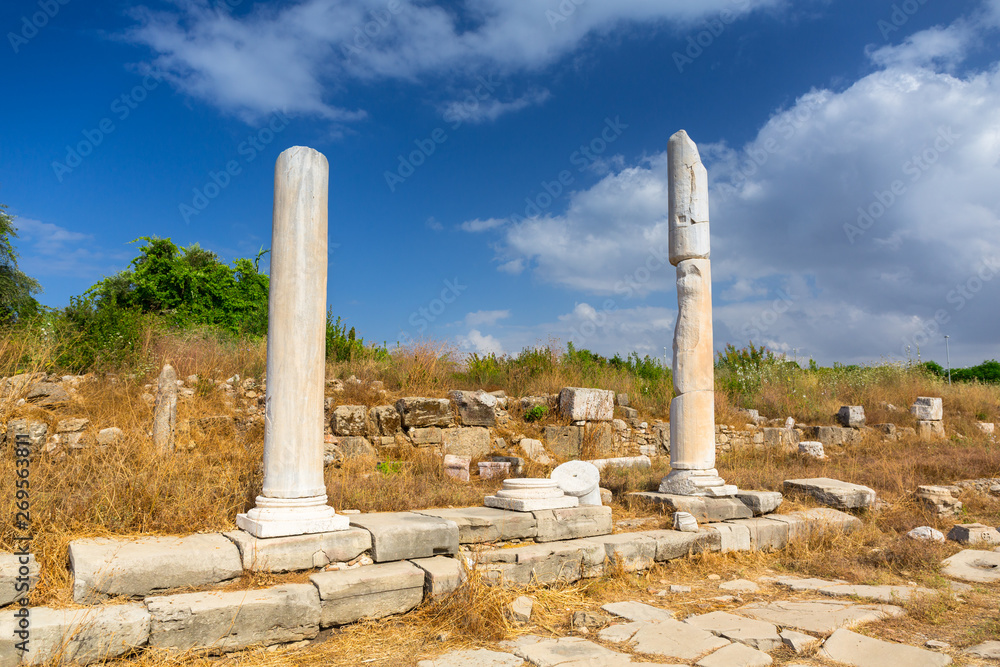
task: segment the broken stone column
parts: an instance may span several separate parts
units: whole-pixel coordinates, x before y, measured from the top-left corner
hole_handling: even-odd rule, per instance
[[[697,147],[682,129],[671,137],[668,144],[669,238],[669,255],[671,263],[677,267],[678,314],[673,341],[673,376],[675,396],[670,405],[671,471],[661,483],[660,492],[669,494],[719,497],[736,495],[736,486],[726,484],[715,468],[714,371],[708,191],[707,171],[701,161]]]
[[[328,506],[323,470],[324,424],[325,322],[326,317],[328,161],[322,154],[310,148],[296,146],[283,151],[276,161],[275,176],[267,349],[263,489],[253,509],[237,517],[237,526],[259,538],[316,533],[348,529],[349,520]]]
[[[165,364],[162,369],[157,381],[157,393],[153,419],[152,435],[154,446],[157,452],[161,454],[173,451],[175,442],[175,433],[177,409],[177,374],[174,368],[169,364]]]

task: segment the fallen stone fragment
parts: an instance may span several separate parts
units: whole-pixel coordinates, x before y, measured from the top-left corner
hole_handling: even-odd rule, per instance
[[[542,638],[537,636],[527,635],[510,642],[505,642],[505,647],[509,646],[516,655],[539,667],[550,667],[578,665],[598,665],[610,667],[618,667],[632,664],[630,656],[616,652],[584,639],[572,637],[565,637],[554,639]]]
[[[469,467],[471,462],[471,458],[467,456],[458,456],[450,454],[445,454],[443,462],[443,468],[444,474],[448,477],[459,481],[466,482],[470,482],[470,474]]]
[[[417,667],[521,667],[526,663],[520,658],[510,654],[482,649],[474,649],[472,650],[459,650],[450,652],[438,658],[430,660],[422,660],[417,663]]]
[[[858,605],[836,601],[778,601],[767,603],[755,603],[736,609],[735,613],[770,622],[779,626],[819,634],[828,634],[839,628],[852,627],[864,623],[902,615],[906,612],[902,608],[890,605]]]
[[[947,649],[951,647],[950,643],[939,640],[930,639],[926,641],[924,645],[928,648],[934,649],[938,649],[942,650]]]
[[[948,539],[963,544],[989,546],[1000,545],[1000,532],[995,528],[978,523],[973,523],[969,524],[956,524],[948,533]]]
[[[891,603],[905,602],[917,595],[934,594],[933,590],[926,588],[911,586],[887,585],[878,586],[841,584],[819,589],[820,593],[833,597],[855,597],[876,600],[880,602]]]
[[[978,583],[991,583],[1000,582],[1000,553],[989,551],[966,549],[942,561],[942,573],[946,576],[957,579]]]
[[[929,485],[923,485],[918,487],[915,493],[915,497],[922,506],[934,513],[941,516],[945,516],[958,514],[962,507],[962,503],[955,498],[950,489],[945,487]]]
[[[842,406],[837,414],[837,420],[843,427],[854,428],[858,428],[865,425],[865,415],[863,406]]]
[[[907,645],[888,642],[860,635],[845,629],[838,629],[828,638],[819,652],[822,657],[857,667],[885,667],[889,665],[904,665],[908,667],[942,667],[953,662],[950,656]]]
[[[606,604],[601,607],[604,611],[632,621],[641,621],[672,620],[674,617],[673,613],[667,610],[642,603],[626,601]]]
[[[750,619],[726,612],[719,611],[687,618],[684,622],[700,629],[709,631],[716,635],[751,647],[766,652],[774,650],[782,646],[782,640],[774,624],[754,619]]]
[[[931,541],[941,543],[945,542],[945,537],[943,533],[929,526],[921,526],[911,530],[906,534],[908,538],[924,541]]]
[[[910,411],[918,420],[939,421],[943,420],[943,399],[936,397],[918,397],[911,407]]]
[[[841,580],[827,580],[816,578],[802,578],[801,577],[776,577],[773,582],[774,584],[786,587],[795,592],[818,590],[839,584],[845,584],[848,582]]]
[[[603,627],[611,621],[611,617],[599,613],[587,611],[578,611],[573,614],[572,625],[575,629],[585,628],[591,630]]]
[[[530,597],[524,596],[519,596],[508,605],[507,612],[509,618],[516,623],[528,623],[531,616],[534,602]]]
[[[673,525],[674,529],[683,532],[689,532],[696,533],[699,529],[697,521],[694,516],[687,512],[673,512]]]
[[[860,509],[873,507],[877,498],[874,490],[868,487],[828,478],[812,478],[806,479],[784,480],[785,490],[797,490],[805,492],[824,504],[837,509]]]
[[[826,459],[824,448],[822,443],[817,441],[801,441],[798,447],[799,453],[807,457],[821,460]]]
[[[622,626],[612,626],[602,631],[599,636],[604,641],[628,641],[635,652],[686,661],[691,661],[706,653],[730,644],[727,640],[718,637],[709,632],[675,620],[661,620],[630,623]]]
[[[810,635],[786,629],[779,633],[783,643],[797,654],[802,654],[809,651],[821,642],[821,640]]]
[[[782,503],[783,497],[780,492],[772,491],[763,491],[737,490],[736,498],[749,508],[755,516],[773,513]]]
[[[1000,660],[1000,641],[994,640],[990,640],[969,648],[962,652],[965,654],[974,657],[986,659]]]
[[[709,655],[695,663],[699,667],[765,667],[772,664],[772,658],[766,653],[742,644],[731,644]]]

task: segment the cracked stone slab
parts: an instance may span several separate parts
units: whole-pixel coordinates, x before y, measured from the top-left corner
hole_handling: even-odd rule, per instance
[[[852,627],[863,623],[901,616],[905,613],[902,608],[891,605],[861,605],[835,601],[778,601],[766,603],[754,603],[737,609],[735,613],[773,623],[783,628],[788,628],[825,635],[841,628]]]
[[[784,645],[791,649],[797,654],[802,654],[812,649],[819,644],[821,640],[812,636],[792,630],[784,630],[779,633]]]
[[[989,551],[966,549],[942,561],[942,572],[945,576],[966,581],[981,583],[991,583],[1000,582],[1000,553]]]
[[[839,584],[818,589],[820,593],[833,597],[855,597],[875,600],[881,602],[894,603],[907,601],[916,596],[932,594],[936,591],[924,587],[896,585],[861,585]]]
[[[636,622],[607,628],[599,634],[599,638],[608,641],[627,641],[635,652],[684,661],[692,661],[709,652],[730,644],[729,641],[716,636],[710,632],[676,620]]]
[[[286,572],[324,567],[332,562],[344,562],[352,560],[371,548],[371,534],[367,531],[356,527],[338,531],[269,538],[259,538],[242,530],[230,531],[223,534],[238,547],[244,569],[251,571]]]
[[[868,508],[873,506],[876,500],[876,494],[874,490],[864,486],[829,478],[810,478],[802,479],[784,480],[784,487],[786,491],[792,490],[803,491],[825,505],[838,509],[849,509]]]
[[[785,587],[797,592],[818,590],[829,587],[841,584],[848,584],[843,580],[828,580],[816,578],[803,578],[790,576],[788,577],[778,577],[773,579],[774,584]]]
[[[471,507],[467,508],[447,508],[418,510],[414,513],[454,521],[459,527],[459,543],[464,544],[475,544],[518,539],[534,538],[537,533],[537,521],[531,513],[518,512],[488,507]]]
[[[744,617],[721,611],[685,618],[685,623],[732,641],[741,643],[760,651],[768,652],[781,647],[783,643],[775,625],[768,622]]]
[[[565,637],[553,639],[527,635],[510,642],[504,642],[504,647],[509,648],[518,656],[538,667],[578,667],[597,666],[618,667],[632,664],[630,656],[610,650],[590,641],[574,637]]]
[[[352,526],[366,529],[372,536],[372,557],[375,562],[397,561],[413,558],[424,558],[439,555],[455,555],[459,549],[459,528],[455,522],[447,519],[408,512],[387,512],[352,515],[350,522]]]
[[[950,656],[921,648],[879,640],[855,633],[845,629],[838,629],[828,638],[819,652],[820,656],[856,667],[883,667],[887,665],[906,665],[906,667],[941,667],[951,664],[952,660]]]
[[[527,664],[522,659],[511,654],[483,649],[474,649],[472,650],[460,650],[452,651],[438,658],[429,660],[422,660],[417,663],[417,667],[521,667]]]
[[[746,645],[736,643],[722,648],[696,662],[697,667],[765,667],[772,664],[772,658],[766,653]]]
[[[672,620],[674,616],[673,612],[646,604],[638,602],[632,602],[627,601],[605,604],[600,608],[607,612],[634,622],[645,621]]]
[[[1000,641],[990,640],[966,649],[963,653],[970,656],[986,659],[1000,660]]]

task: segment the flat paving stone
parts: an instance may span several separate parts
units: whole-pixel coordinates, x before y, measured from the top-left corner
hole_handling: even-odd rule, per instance
[[[474,649],[472,650],[459,650],[450,652],[438,658],[430,660],[422,660],[417,663],[417,667],[521,667],[527,664],[522,659],[514,655],[485,649]]]
[[[1000,641],[990,640],[966,649],[963,653],[970,656],[986,659],[1000,660]]]
[[[697,628],[711,632],[716,635],[751,647],[758,650],[768,652],[781,647],[783,643],[775,625],[769,622],[752,619],[725,612],[719,611],[687,618],[684,622]]]
[[[736,579],[718,584],[721,590],[741,592],[755,592],[759,590],[759,585],[755,582],[743,579]]]
[[[712,633],[675,620],[662,620],[630,623],[622,626],[612,626],[599,633],[599,638],[605,641],[629,642],[634,652],[685,661],[692,661],[706,653],[728,645],[729,641],[716,636]]]
[[[731,644],[707,656],[695,663],[698,667],[764,667],[772,664],[772,658],[768,654],[743,644]]]
[[[931,589],[913,586],[891,585],[882,585],[878,586],[864,585],[839,584],[818,589],[821,594],[833,597],[855,597],[876,600],[880,602],[890,603],[907,601],[916,596],[932,594],[936,592]]]
[[[945,576],[966,581],[981,583],[991,583],[1000,582],[1000,553],[996,552],[969,549],[960,552],[942,561],[942,572]]]
[[[804,492],[811,496],[824,505],[838,509],[861,509],[873,506],[876,499],[876,494],[874,490],[864,486],[829,478],[810,478],[802,479],[784,480],[784,487],[785,491],[795,490]]]
[[[828,638],[819,652],[819,656],[857,667],[885,667],[889,665],[897,665],[909,667],[940,667],[951,664],[952,660],[950,656],[921,648],[879,640],[861,635],[842,628],[837,630]]]
[[[750,604],[735,610],[738,614],[770,622],[784,628],[790,628],[820,634],[828,634],[840,628],[851,627],[864,623],[904,615],[904,609],[891,605],[862,605],[833,601],[778,601],[776,602]]]
[[[620,617],[625,618],[631,621],[673,620],[674,614],[668,610],[652,606],[644,603],[626,601],[606,604],[601,607],[602,610]]]
[[[571,667],[599,666],[616,667],[633,664],[630,656],[610,650],[595,643],[581,638],[567,637],[552,639],[529,635],[505,643],[516,655],[539,667]]]
[[[797,592],[818,590],[840,584],[845,584],[848,582],[841,580],[828,580],[816,578],[784,577],[777,577],[771,582],[777,585],[785,587]]]

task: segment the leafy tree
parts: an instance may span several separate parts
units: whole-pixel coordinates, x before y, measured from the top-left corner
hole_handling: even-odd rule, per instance
[[[13,216],[6,213],[6,206],[0,204],[0,324],[15,322],[23,318],[38,313],[39,305],[32,295],[41,291],[39,283],[22,272],[17,265],[17,254],[12,241],[17,236]]]

